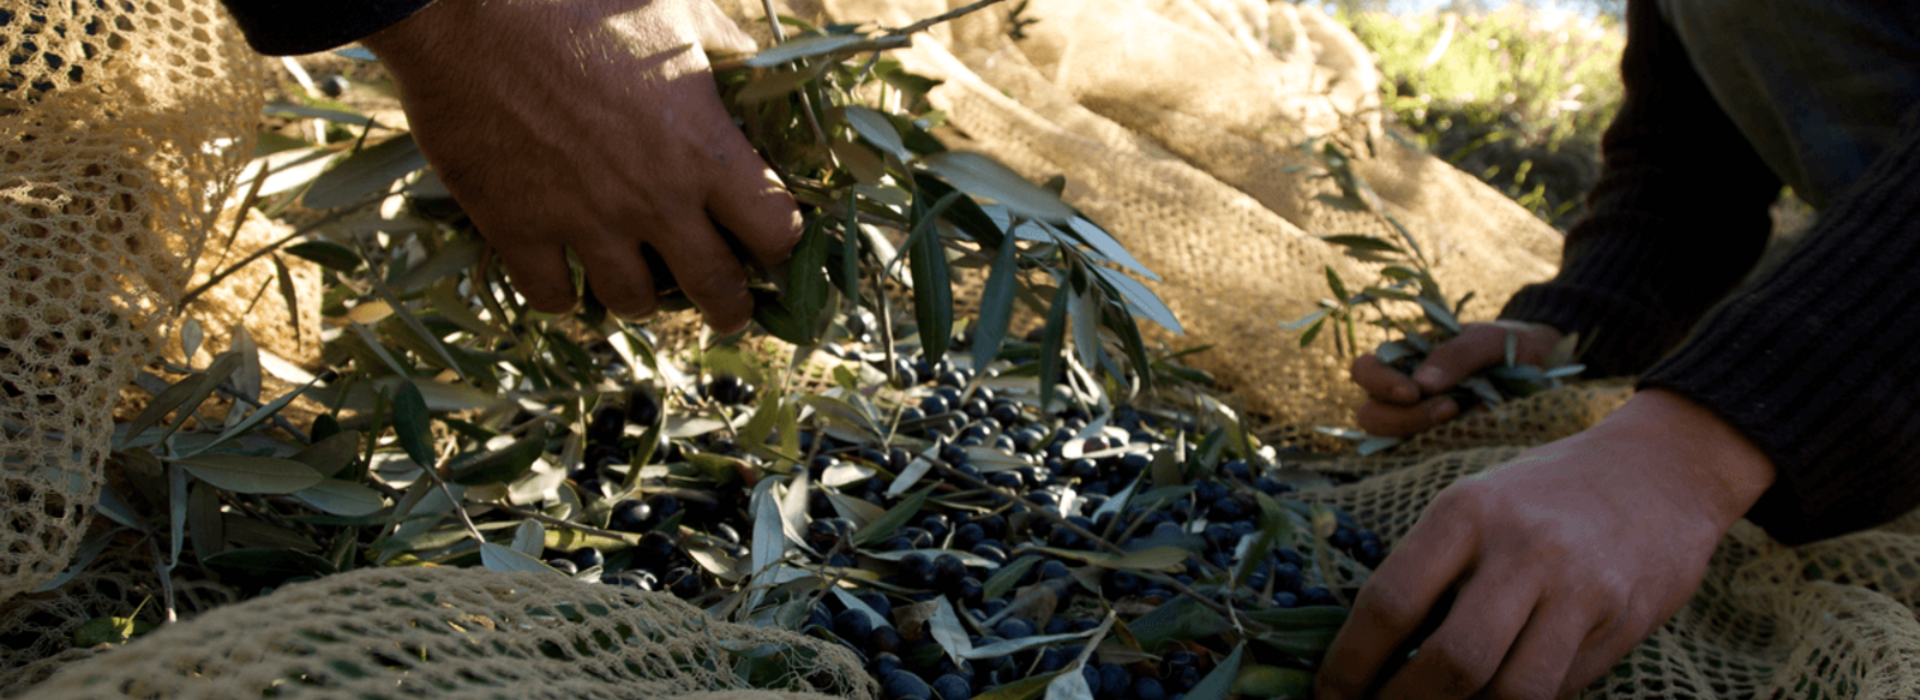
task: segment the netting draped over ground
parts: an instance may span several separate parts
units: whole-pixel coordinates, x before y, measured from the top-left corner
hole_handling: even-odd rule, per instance
[[[113,425],[110,410],[118,391],[149,358],[166,326],[218,202],[248,151],[259,103],[258,64],[213,1],[10,3],[0,21],[0,43],[10,60],[0,79],[0,337],[0,530],[0,602],[41,585],[63,568],[79,543],[99,490]]]
[[[58,592],[24,595],[66,565],[92,508],[109,442],[109,398],[146,359],[204,236],[214,200],[235,169],[257,107],[252,61],[210,0],[41,4],[9,14],[0,33],[15,62],[0,85],[0,130],[4,135],[0,255],[0,430],[0,635],[17,642],[0,671],[8,695],[51,675],[32,697],[123,695],[149,697],[331,696],[796,698],[807,691],[868,698],[874,689],[847,651],[792,635],[717,622],[668,597],[535,575],[444,569],[367,569],[285,588],[262,599],[218,608],[104,654],[61,647],[85,618],[128,614],[158,583],[138,556],[113,554]],[[1277,325],[1325,295],[1323,266],[1362,279],[1371,273],[1312,235],[1387,232],[1378,218],[1325,205],[1317,196],[1338,191],[1299,146],[1312,138],[1333,138],[1361,156],[1354,166],[1435,259],[1435,272],[1450,290],[1479,292],[1467,316],[1485,317],[1520,285],[1550,275],[1558,244],[1552,232],[1487,186],[1395,141],[1377,122],[1376,85],[1364,47],[1310,5],[1252,0],[1029,0],[1018,39],[1005,6],[939,29],[900,56],[911,69],[946,81],[932,96],[951,116],[953,145],[986,151],[1036,179],[1064,173],[1068,199],[1107,226],[1165,281],[1156,287],[1189,329],[1181,344],[1215,344],[1198,358],[1249,408],[1284,424],[1344,423],[1353,399],[1342,360],[1321,347],[1303,351]],[[1607,698],[1912,697],[1920,690],[1920,516],[1874,530],[1788,550],[1744,522],[1721,544],[1699,595],[1589,693]],[[1598,384],[1549,393],[1454,422],[1390,454],[1332,465],[1366,479],[1304,496],[1341,506],[1391,542],[1404,534],[1440,488],[1536,445],[1588,427],[1626,400],[1625,384]],[[949,9],[944,0],[839,0],[800,10],[896,26]],[[785,692],[745,691],[737,675],[715,670],[751,656]],[[759,2],[742,2],[739,16],[758,17]]]
[[[766,671],[752,679],[762,687],[857,700],[873,700],[876,688],[850,650],[783,630],[771,630],[717,621],[669,594],[578,582],[545,574],[440,568],[363,569],[285,588],[274,595],[215,610],[191,623],[160,628],[138,644],[66,669],[25,697],[234,698],[282,697],[555,698],[673,698],[750,687],[733,669],[740,658],[756,658]],[[754,693],[754,700],[779,700],[777,694]]]

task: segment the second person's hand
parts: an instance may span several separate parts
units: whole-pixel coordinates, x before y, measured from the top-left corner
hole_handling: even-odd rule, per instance
[[[1681,608],[1699,585],[1717,543],[1774,482],[1774,466],[1747,438],[1706,408],[1670,391],[1644,390],[1595,428],[1543,446],[1445,488],[1362,587],[1351,615],[1332,645],[1316,682],[1316,699],[1358,700],[1378,685],[1381,700],[1500,698],[1546,699],[1567,697],[1597,677]],[[1414,636],[1427,620],[1439,621],[1428,638]]]
[[[1370,354],[1359,357],[1353,363],[1350,378],[1368,394],[1368,401],[1356,411],[1356,421],[1362,429],[1374,435],[1409,436],[1457,416],[1462,408],[1445,393],[1476,372],[1504,361],[1507,338],[1510,334],[1516,338],[1516,359],[1525,364],[1543,365],[1564,335],[1558,330],[1543,324],[1514,321],[1498,321],[1464,324],[1460,335],[1439,344],[1410,377]]]
[[[732,233],[754,261],[769,268],[784,260],[800,234],[800,215],[790,195],[732,122],[714,84],[704,48],[749,53],[756,45],[708,0],[441,0],[363,42],[394,73],[419,148],[501,258],[515,286],[536,310],[564,313],[576,303],[567,250],[580,259],[589,286],[610,311],[628,317],[643,317],[657,310],[656,283],[643,255],[643,245],[657,251],[686,295],[704,311],[706,323],[725,333],[745,327],[753,314],[745,268],[715,223]]]

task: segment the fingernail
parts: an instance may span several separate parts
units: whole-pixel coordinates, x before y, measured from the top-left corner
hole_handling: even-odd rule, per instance
[[[1439,422],[1451,419],[1457,414],[1459,409],[1457,404],[1454,401],[1448,400],[1437,404],[1431,409],[1429,415],[1431,420],[1435,422]]]
[[[1423,366],[1417,370],[1413,377],[1415,381],[1423,387],[1429,389],[1438,388],[1444,378],[1442,372],[1438,367],[1430,366]]]
[[[1419,398],[1419,391],[1417,387],[1402,385],[1395,388],[1393,392],[1393,398],[1396,402],[1403,403],[1411,403],[1415,401]]]

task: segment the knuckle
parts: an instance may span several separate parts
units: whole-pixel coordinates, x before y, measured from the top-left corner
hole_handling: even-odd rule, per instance
[[[1470,482],[1457,482],[1438,493],[1431,502],[1431,511],[1437,513],[1445,513],[1447,519],[1475,518],[1491,510],[1490,500],[1482,489],[1474,488]]]
[[[1612,622],[1628,611],[1635,601],[1634,588],[1624,577],[1615,572],[1601,571],[1582,577],[1582,583],[1574,589],[1586,608],[1604,621]]]
[[[691,276],[684,276],[676,269],[676,278],[684,291],[701,303],[703,308],[710,304],[716,306],[737,305],[746,298],[745,281],[741,276],[719,269],[696,270]]]
[[[1464,697],[1472,695],[1484,688],[1492,677],[1498,660],[1486,652],[1469,645],[1449,644],[1430,644],[1420,648],[1416,654],[1414,663],[1424,666],[1428,675],[1434,679],[1434,686],[1441,697]]]
[[[1363,585],[1352,614],[1356,621],[1352,624],[1381,629],[1410,629],[1421,620],[1425,612],[1415,604],[1413,598],[1397,581],[1384,577],[1372,577]]]

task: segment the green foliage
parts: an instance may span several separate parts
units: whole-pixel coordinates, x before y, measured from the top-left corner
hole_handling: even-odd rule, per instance
[[[1340,247],[1347,256],[1366,263],[1383,263],[1378,280],[1356,290],[1329,265],[1323,269],[1332,297],[1319,301],[1319,308],[1300,318],[1280,323],[1282,328],[1300,331],[1299,346],[1309,346],[1329,327],[1337,353],[1359,353],[1356,325],[1374,325],[1397,337],[1372,350],[1381,361],[1409,376],[1436,346],[1462,333],[1459,315],[1474,293],[1470,292],[1455,301],[1446,295],[1431,272],[1431,264],[1407,228],[1384,209],[1366,181],[1352,170],[1350,156],[1331,139],[1317,148],[1312,140],[1301,147],[1325,166],[1320,176],[1331,178],[1342,188],[1341,196],[1321,195],[1323,201],[1340,209],[1372,213],[1398,235],[1398,241],[1358,234],[1323,235],[1322,240]],[[1506,362],[1463,380],[1451,394],[1462,409],[1481,404],[1495,404],[1559,385],[1562,381],[1578,374],[1584,367],[1573,363],[1578,334],[1568,335],[1545,368],[1517,363],[1513,337],[1509,335]],[[1362,455],[1396,446],[1400,440],[1335,428],[1322,428],[1322,432],[1356,441]]]
[[[1276,579],[1253,571],[1276,547],[1316,551],[1291,585],[1333,586],[1335,573],[1360,565],[1300,503],[1279,504],[1254,488],[1267,479],[1300,479],[1212,397],[1181,391],[1205,376],[1149,353],[1135,319],[1181,331],[1168,307],[1138,278],[1158,279],[1097,224],[1060,200],[1059,178],[1040,186],[979,154],[946,151],[931,133],[943,116],[926,109],[931,81],[907,74],[881,51],[904,43],[905,33],[785,23],[804,32],[759,55],[716,64],[721,92],[752,141],[802,204],[805,234],[784,268],[754,282],[757,329],[715,340],[678,338],[657,348],[649,328],[610,316],[583,288],[584,309],[563,315],[533,312],[402,133],[329,106],[284,107],[278,113],[335,121],[353,138],[322,144],[287,142],[272,182],[251,189],[246,206],[299,215],[306,225],[265,251],[230,263],[215,278],[275,255],[281,303],[303,302],[284,262],[304,258],[323,267],[322,328],[295,329],[322,342],[319,375],[276,361],[235,327],[218,354],[201,346],[223,331],[183,322],[179,363],[157,363],[139,380],[153,400],[135,421],[117,426],[104,518],[71,569],[48,587],[64,586],[112,540],[153,548],[164,580],[213,580],[250,597],[280,586],[368,566],[472,566],[671,591],[714,615],[793,630],[828,596],[866,610],[848,591],[906,591],[889,577],[915,552],[947,551],[924,539],[926,519],[1006,512],[1012,561],[977,585],[1018,605],[1106,622],[1095,629],[971,647],[987,623],[956,612],[947,596],[925,621],[944,655],[983,661],[1027,646],[1084,640],[1072,671],[1011,684],[980,697],[1025,698],[1077,685],[1071,697],[1091,697],[1080,670],[1096,654],[1147,660],[1128,619],[1145,639],[1234,655],[1196,698],[1298,686],[1308,671],[1253,675],[1257,660],[1311,669],[1344,618],[1324,605],[1284,612]],[[1040,465],[1034,449],[1115,466],[1133,455],[1152,456],[1093,516],[1105,526],[1085,528],[987,477]],[[1236,548],[1226,564],[1202,558],[1207,540],[1194,533],[1132,542],[1159,511],[1212,512],[1192,496],[1202,483],[1260,509],[1258,546]],[[1045,441],[1025,453],[1004,444],[953,441],[968,410],[925,407],[935,366],[946,390],[1013,415],[999,429],[969,418],[1014,445],[1011,428],[1031,422]],[[1072,563],[1083,588],[1125,571],[1142,579],[1142,590],[1062,597],[1047,585],[1019,586],[1042,554]],[[955,280],[974,268],[987,276],[977,319],[957,318]],[[777,679],[778,659],[737,649],[734,671],[753,682]],[[128,618],[105,618],[87,631],[115,642],[140,631]],[[1082,540],[1032,542],[1033,522],[1042,518]],[[976,551],[948,551],[978,572],[1002,565]],[[1045,321],[1035,334],[1013,333],[1017,308]],[[1371,207],[1372,193],[1347,173],[1344,196]],[[318,415],[302,426],[283,415],[297,398]],[[792,342],[793,357],[771,357],[766,334]],[[262,392],[263,372],[299,388]],[[165,588],[155,601],[171,617],[180,602]],[[1178,600],[1150,618],[1144,601]],[[1323,591],[1325,602],[1350,600],[1350,590]]]
[[[997,356],[1017,301],[1048,318],[1049,335],[1071,324],[1080,366],[1095,377],[1117,366],[1150,389],[1155,373],[1135,324],[1140,315],[1178,333],[1179,324],[1151,292],[1107,266],[1117,266],[1156,280],[1102,229],[1059,199],[1059,188],[1042,188],[981,153],[949,152],[929,133],[945,116],[929,110],[924,96],[936,83],[904,73],[897,62],[875,51],[901,44],[902,32],[863,33],[852,27],[814,28],[789,20],[809,33],[752,57],[719,63],[716,76],[744,131],[807,209],[807,233],[787,274],[788,292],[755,313],[760,325],[782,339],[804,346],[821,342],[840,299],[827,291],[837,288],[851,304],[885,315],[882,279],[911,288],[917,343],[930,362],[945,357],[953,324],[953,267],[989,268],[991,283],[983,299],[975,362]],[[1049,314],[1043,283],[1073,280],[1067,315]],[[859,226],[893,229],[904,241],[882,241],[860,232]],[[889,115],[864,104],[874,94],[905,108]],[[835,286],[816,283],[837,277]]]
[[[1544,219],[1565,229],[1584,211],[1579,200],[1598,178],[1598,139],[1616,113],[1622,96],[1617,66],[1625,38],[1608,15],[1588,21],[1569,15],[1556,16],[1515,4],[1496,11],[1395,16],[1379,13],[1346,14],[1344,19],[1363,42],[1378,55],[1383,76],[1383,104],[1432,153],[1489,182]]]
[[[893,32],[811,27],[785,20],[805,32],[758,54],[716,64],[716,81],[747,135],[802,203],[806,230],[789,263],[754,283],[757,329],[670,357],[657,355],[649,329],[609,316],[583,288],[584,309],[560,316],[530,310],[425,163],[411,136],[325,101],[275,107],[274,114],[341,124],[353,138],[319,144],[283,137],[248,190],[244,205],[278,215],[308,207],[305,226],[257,254],[228,261],[191,299],[242,267],[272,258],[289,312],[302,301],[278,252],[322,265],[324,329],[295,329],[322,338],[322,377],[267,360],[241,327],[230,330],[228,349],[205,360],[206,328],[187,320],[178,339],[186,364],[160,363],[139,382],[153,398],[136,420],[117,426],[113,454],[127,475],[100,506],[116,527],[94,537],[73,571],[83,569],[116,536],[158,541],[162,568],[221,581],[252,595],[294,581],[365,566],[436,564],[556,573],[541,556],[593,546],[622,557],[640,536],[607,528],[614,504],[665,492],[709,503],[720,489],[753,501],[712,506],[770,515],[752,532],[751,558],[669,517],[653,528],[685,543],[704,576],[743,586],[722,607],[758,616],[767,573],[794,581],[782,525],[805,524],[808,488],[827,489],[836,507],[864,524],[848,545],[864,547],[923,515],[935,487],[928,484],[886,511],[805,478],[820,445],[802,450],[801,431],[848,418],[836,435],[884,449],[901,443],[898,409],[868,398],[890,379],[857,358],[835,369],[839,387],[807,393],[795,373],[830,340],[898,352],[983,369],[1018,354],[1045,372],[1013,372],[994,389],[1042,405],[1112,403],[1153,385],[1155,371],[1188,372],[1147,353],[1134,319],[1141,316],[1179,332],[1170,310],[1129,273],[1156,279],[1101,228],[1060,199],[1061,184],[1036,185],[982,154],[947,151],[929,132],[943,120],[924,100],[935,82],[909,74],[883,54],[929,23]],[[963,267],[991,272],[967,353],[956,352],[955,274]],[[1018,305],[1047,320],[1045,351],[1008,335]],[[721,373],[758,388],[758,401],[738,404],[701,395]],[[764,333],[799,346],[790,363],[757,354],[745,340]],[[301,397],[324,407],[309,428],[280,414]],[[262,369],[301,386],[268,401],[261,395]],[[854,463],[857,480],[893,477],[883,465]],[[646,424],[596,426],[597,414],[638,421],[650,409]],[[927,472],[896,480],[903,492]],[[767,486],[791,489],[777,504]]]

